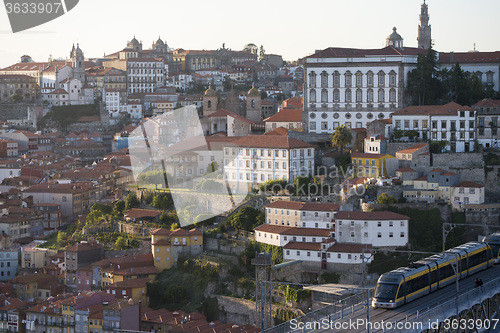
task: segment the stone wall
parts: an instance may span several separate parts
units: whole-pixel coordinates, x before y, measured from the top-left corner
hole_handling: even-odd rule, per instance
[[[204,237],[204,251],[211,251],[222,252],[226,254],[235,255],[240,255],[245,250],[246,242],[239,240],[232,240],[220,239],[208,237]]]
[[[255,310],[255,302],[248,300],[237,298],[225,296],[216,295],[218,303],[219,313],[219,320],[226,323],[233,322],[239,325],[251,324],[255,325],[260,322],[260,318],[257,318],[257,314]]]
[[[400,150],[406,149],[416,144],[418,144],[418,142],[388,142],[387,145],[386,153],[390,155],[395,157],[396,152]]]
[[[152,254],[151,244],[151,240],[143,240],[139,248],[133,249],[121,250],[105,251],[105,258],[110,258],[119,257],[127,255],[129,256],[133,255],[146,254]]]
[[[146,227],[140,224],[133,224],[121,222],[117,222],[116,224],[115,222],[115,231],[132,235],[137,236],[149,236],[151,232],[155,229],[153,228]]]
[[[487,166],[484,168],[485,172],[485,183],[486,196],[489,197],[487,201],[493,201],[498,202],[500,198],[500,166]],[[497,200],[491,200],[495,198]]]
[[[443,153],[441,154],[432,154],[432,168],[441,168],[456,173],[460,176],[460,181],[474,181],[485,185],[485,175],[484,168],[485,164],[481,153]]]
[[[2,104],[1,109],[0,116],[0,120],[7,121],[5,120],[20,118],[27,118],[28,114],[28,107],[34,105],[32,104]]]

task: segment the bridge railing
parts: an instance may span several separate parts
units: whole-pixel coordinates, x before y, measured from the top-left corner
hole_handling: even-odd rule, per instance
[[[281,324],[264,330],[263,333],[273,333],[300,332],[304,331],[303,328],[311,327],[311,325],[317,325],[317,329],[329,322],[343,318],[357,312],[364,310],[366,307],[366,298],[367,300],[366,290],[359,292],[356,294],[347,298],[340,300],[335,303],[311,312],[287,322]],[[368,289],[370,299],[374,293],[374,289]]]
[[[483,286],[474,288],[467,292],[458,295],[458,299],[454,297],[424,312],[416,313],[411,316],[408,316],[409,319],[404,321],[405,325],[401,325],[399,329],[394,329],[386,332],[396,333],[419,332],[428,329],[436,329],[439,323],[443,322],[447,319],[454,316],[458,313],[471,308],[475,304],[479,304],[482,300],[493,297],[496,294],[500,293],[500,277],[484,284]],[[424,329],[419,329],[421,325]],[[409,327],[413,327],[413,329],[409,329]]]

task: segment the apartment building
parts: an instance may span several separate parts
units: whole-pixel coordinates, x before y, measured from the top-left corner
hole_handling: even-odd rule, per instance
[[[267,136],[250,135],[236,140],[224,147],[224,177],[232,187],[234,194],[238,190],[244,191],[273,179],[283,179],[292,184],[294,179],[299,176],[314,176],[315,170],[315,146],[297,139],[291,138],[287,136],[275,136],[271,139]]]
[[[444,105],[410,106],[400,109],[392,114],[392,131],[400,130],[404,133],[408,131],[414,131],[419,139],[437,141],[447,141],[446,150],[454,152],[469,152],[474,150],[475,132],[476,132],[475,125],[476,110],[472,107],[464,106],[451,102]]]
[[[373,212],[347,211],[339,211],[335,218],[335,238],[338,243],[370,244],[374,247],[392,247],[405,246],[409,240],[409,217],[407,216],[387,211]]]

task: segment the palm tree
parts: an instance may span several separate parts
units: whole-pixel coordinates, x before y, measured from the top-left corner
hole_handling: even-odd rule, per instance
[[[335,132],[331,135],[331,142],[333,147],[335,147],[340,148],[341,154],[342,157],[343,155],[343,149],[346,145],[350,144],[353,139],[353,136],[351,132],[350,128],[344,124],[336,128]]]

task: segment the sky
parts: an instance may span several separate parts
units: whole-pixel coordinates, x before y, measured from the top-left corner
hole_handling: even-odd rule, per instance
[[[143,42],[143,48],[148,50],[159,35],[172,48],[195,49],[218,49],[224,43],[227,48],[240,51],[248,42],[263,46],[267,53],[281,54],[285,60],[295,60],[328,47],[379,48],[385,46],[385,40],[395,26],[398,32],[404,39],[404,46],[416,47],[421,0],[286,0],[255,0],[251,1],[225,0],[197,0],[183,1],[153,0],[80,0],[79,4],[66,14],[50,22],[23,32],[12,33],[5,8],[0,6],[0,68],[19,62],[22,55],[30,55],[34,61],[47,61],[50,55],[54,58],[68,58],[73,43],[79,43],[86,57],[97,57],[123,49],[133,36]],[[439,51],[468,51],[474,49],[474,42],[478,51],[491,51],[500,50],[500,21],[497,16],[500,11],[500,0],[427,0],[435,49]]]

